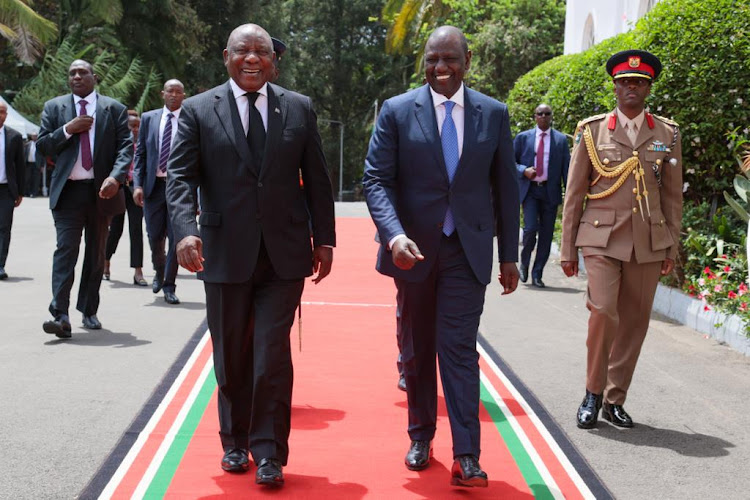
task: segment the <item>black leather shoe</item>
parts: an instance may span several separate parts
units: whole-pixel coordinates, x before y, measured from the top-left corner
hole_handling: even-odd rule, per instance
[[[225,452],[221,462],[221,468],[225,471],[233,473],[246,473],[250,468],[247,449],[236,448]]]
[[[92,315],[88,316],[83,314],[83,327],[87,329],[94,330],[102,329],[102,325],[96,316],[97,315]]]
[[[398,389],[402,391],[406,391],[406,384],[404,376],[400,376],[397,385]]]
[[[528,278],[528,267],[523,265],[521,265],[519,270],[520,274],[520,278],[521,282],[527,282]]]
[[[180,301],[176,295],[172,292],[168,292],[164,291],[164,297],[165,301],[169,304],[178,304],[181,302]]]
[[[463,455],[455,458],[451,472],[451,484],[456,486],[471,487],[488,487],[488,476],[481,468],[477,458],[471,455]]]
[[[421,440],[413,440],[407,453],[405,458],[405,462],[407,469],[417,471],[426,469],[429,465],[430,458],[432,457],[432,452],[431,441]]]
[[[532,285],[539,288],[545,288],[545,285],[541,278],[532,278]]]
[[[283,486],[284,480],[281,462],[272,458],[264,458],[259,461],[255,480],[256,484],[277,487]]]
[[[0,267],[0,280],[4,280],[8,278],[8,276],[4,269],[5,268]]]
[[[602,408],[602,418],[619,427],[632,428],[634,424],[632,419],[624,409],[622,405],[618,405],[603,403]]]
[[[579,428],[588,429],[595,427],[598,419],[598,414],[602,404],[602,395],[597,395],[592,393],[587,390],[584,398],[577,412],[577,425]]]
[[[52,320],[48,320],[43,323],[43,331],[49,334],[55,334],[59,338],[70,338],[72,330],[71,324],[68,315],[63,314]]]
[[[153,280],[152,285],[152,290],[154,294],[158,293],[162,289],[163,285],[163,279],[164,281],[163,275],[157,273]]]

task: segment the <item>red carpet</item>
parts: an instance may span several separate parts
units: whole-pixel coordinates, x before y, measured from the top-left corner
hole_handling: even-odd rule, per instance
[[[222,452],[219,440],[214,376],[211,370],[210,343],[204,341],[104,491],[102,498],[241,498],[256,497],[341,499],[374,498],[570,498],[591,497],[591,493],[556,445],[491,360],[482,357],[482,465],[490,477],[489,489],[464,489],[450,486],[451,438],[444,402],[440,397],[438,429],[434,442],[435,455],[430,467],[422,472],[409,472],[402,463],[408,444],[405,394],[396,388],[395,288],[392,280],[375,272],[374,226],[368,219],[338,219],[339,246],[335,250],[333,273],[317,287],[308,281],[303,297],[302,353],[298,349],[298,328],[292,328],[292,339],[295,373],[289,465],[284,469],[286,484],[281,490],[262,489],[254,484],[254,469],[243,475],[224,474],[219,465]]]

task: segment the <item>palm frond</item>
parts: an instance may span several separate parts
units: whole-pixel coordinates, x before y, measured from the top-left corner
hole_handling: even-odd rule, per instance
[[[30,33],[42,43],[47,43],[54,39],[57,34],[57,28],[56,24],[46,19],[37,13],[25,2],[21,0],[0,0],[0,17],[3,21],[4,25],[13,31],[18,35],[17,30],[9,27],[12,26],[20,26]]]
[[[23,26],[18,26],[15,30],[17,36],[13,41],[14,50],[17,57],[23,62],[28,65],[32,65],[41,56],[42,50],[41,44],[35,36]]]

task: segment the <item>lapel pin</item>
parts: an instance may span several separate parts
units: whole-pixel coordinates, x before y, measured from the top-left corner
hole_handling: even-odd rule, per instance
[[[274,112],[276,113],[280,113],[280,112],[279,108],[275,108]]]

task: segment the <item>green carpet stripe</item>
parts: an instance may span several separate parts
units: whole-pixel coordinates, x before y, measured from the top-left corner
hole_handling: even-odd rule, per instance
[[[502,410],[497,404],[492,396],[487,389],[484,383],[480,383],[480,398],[489,414],[516,463],[529,488],[536,499],[555,499],[527,452]]]
[[[165,456],[143,498],[150,499],[163,498],[169,486],[200,421],[204,414],[216,386],[216,379],[212,367],[199,392]]]

